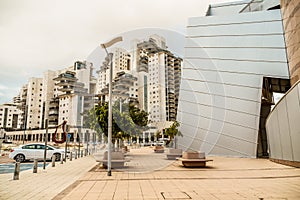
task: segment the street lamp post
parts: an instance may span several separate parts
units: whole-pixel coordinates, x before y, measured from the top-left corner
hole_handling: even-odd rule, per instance
[[[107,174],[109,176],[111,176],[111,159],[112,133],[112,84],[113,66],[113,59],[112,61],[113,55],[108,53],[107,48],[113,45],[118,42],[122,41],[123,40],[122,37],[117,37],[108,42],[103,44],[101,44],[101,47],[105,49],[107,55],[110,59],[110,65],[109,84],[109,106],[108,115],[109,113],[108,120],[108,157]]]

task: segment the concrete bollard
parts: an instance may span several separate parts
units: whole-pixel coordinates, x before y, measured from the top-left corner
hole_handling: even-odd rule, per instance
[[[56,156],[54,154],[52,157],[52,167],[55,167],[55,162]]]
[[[72,161],[73,153],[74,152],[70,152],[70,161]]]
[[[20,162],[16,162],[15,165],[14,173],[13,180],[19,180],[20,168]]]
[[[38,169],[38,160],[36,159],[34,159],[33,169],[33,173],[37,173]]]
[[[64,156],[64,154],[61,154],[60,164],[63,164]]]
[[[80,155],[81,153],[81,157],[83,157],[83,150],[81,150]]]

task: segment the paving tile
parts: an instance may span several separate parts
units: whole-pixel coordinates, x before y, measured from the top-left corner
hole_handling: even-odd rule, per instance
[[[19,181],[12,181],[12,175],[0,175],[0,199],[43,199],[102,199],[163,199],[162,192],[170,198],[179,197],[185,192],[193,199],[244,199],[273,198],[300,199],[299,191],[300,189],[300,169],[286,166],[271,162],[265,159],[231,158],[212,157],[213,161],[210,168],[185,168],[181,166],[179,162],[173,162],[167,165],[164,159],[162,164],[163,155],[156,156],[148,149],[135,149],[131,152],[138,155],[135,159],[133,153],[132,155],[134,162],[138,163],[138,157],[143,163],[139,164],[137,170],[130,168],[131,171],[112,171],[112,176],[108,177],[106,171],[96,166],[97,164],[92,157],[86,157],[68,162],[62,165],[58,164],[55,168],[48,167],[46,171],[40,170],[37,174],[33,174],[31,171],[22,173]],[[142,159],[141,154],[150,154],[147,158]],[[155,167],[160,167],[159,170],[149,170]],[[155,163],[150,165],[151,161]]]

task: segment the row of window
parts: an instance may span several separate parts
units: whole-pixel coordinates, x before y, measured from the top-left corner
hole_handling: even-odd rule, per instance
[[[31,96],[34,96],[35,94],[33,92]],[[43,94],[39,94],[40,98],[42,95]]]
[[[17,112],[17,110],[12,110],[14,111],[10,110],[8,111],[11,112]],[[2,107],[0,110],[1,111],[3,111]],[[1,116],[3,114],[1,113],[0,113]]]
[[[10,122],[8,125],[7,123],[7,126],[11,126]],[[2,125],[1,121],[0,123],[0,127]]]
[[[31,89],[34,90],[34,88]],[[42,89],[39,90],[42,91]]]
[[[32,82],[33,86],[35,83],[36,82]],[[40,87],[41,86],[44,84],[40,83]]]

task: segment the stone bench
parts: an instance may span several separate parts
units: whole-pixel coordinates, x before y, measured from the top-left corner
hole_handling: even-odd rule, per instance
[[[121,152],[111,152],[111,167],[112,169],[123,168],[124,166],[125,161],[124,154]],[[102,162],[103,167],[106,168],[107,168],[108,162],[108,152],[106,152],[108,151],[104,152],[103,159],[101,160],[98,161],[101,162]]]
[[[164,153],[164,147],[162,146],[154,146],[153,150],[154,150],[155,153]]]
[[[177,159],[177,160],[181,161],[183,166],[186,167],[204,167],[206,166],[206,162],[212,161],[214,160],[206,159],[205,157],[205,153],[203,152],[183,152],[182,155],[182,157]]]
[[[170,160],[176,160],[176,158],[178,158],[182,156],[182,149],[178,149],[170,148],[168,153],[167,155],[167,159]]]

